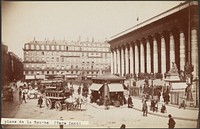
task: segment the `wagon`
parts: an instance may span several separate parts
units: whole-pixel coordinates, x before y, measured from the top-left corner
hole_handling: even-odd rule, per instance
[[[54,87],[48,87],[47,89],[46,87],[45,94],[46,100],[45,102],[48,109],[51,109],[56,108],[54,109],[61,111],[65,106],[63,105],[66,105],[65,101],[68,97],[69,99],[69,94],[63,90],[56,90],[56,88]]]
[[[12,87],[8,86],[6,88],[5,86],[2,90],[2,97],[3,99],[13,101],[13,91]]]

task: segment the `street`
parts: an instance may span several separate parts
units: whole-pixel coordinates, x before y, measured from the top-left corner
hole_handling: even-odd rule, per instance
[[[2,100],[2,107],[1,105],[2,109],[2,118],[13,118],[17,112],[19,108],[20,104],[18,92],[18,88],[12,87],[13,89],[14,94],[14,98],[13,101],[6,100]],[[11,83],[10,85],[12,85]]]
[[[22,103],[19,108],[14,118],[33,119],[57,120],[59,120],[62,116],[64,120],[72,120],[89,121],[89,125],[86,126],[89,127],[99,127],[112,128],[116,127],[117,128],[121,126],[123,124],[125,124],[127,128],[149,128],[147,127],[156,128],[167,128],[168,118],[154,115],[150,114],[149,113],[147,117],[142,116],[142,112],[134,109],[128,108],[127,109],[127,105],[125,105],[120,107],[116,107],[110,106],[110,110],[106,110],[105,111],[104,106],[98,106],[97,104],[93,103],[89,103],[89,99],[86,104],[82,105],[82,109],[86,109],[87,110],[79,111],[68,111],[65,109],[61,111],[57,111],[54,109],[50,109],[52,110],[47,109],[45,105],[45,101],[43,102],[43,106],[41,109],[37,104],[37,99],[29,99],[26,103]],[[197,122],[196,121],[192,121],[175,119],[176,123],[175,128],[196,128],[197,124]],[[55,126],[49,125],[50,126],[22,125],[6,125],[5,128],[36,128],[48,127],[59,128],[59,126]],[[172,111],[168,111],[172,114],[173,117],[173,113],[177,114],[177,112],[183,112],[183,119],[184,117],[184,111],[187,112],[189,111],[180,109],[176,108],[178,109],[168,109]],[[135,106],[135,108],[140,107],[135,105],[139,105],[140,100],[138,100],[138,102],[135,98],[133,101]],[[197,114],[193,114],[194,118],[197,116],[198,111],[190,111],[191,113],[195,113]],[[64,128],[68,128],[77,127],[72,125],[73,126],[64,126]],[[75,90],[76,92],[76,86],[74,86]],[[166,116],[169,114],[167,112]],[[83,127],[85,126],[80,126]]]

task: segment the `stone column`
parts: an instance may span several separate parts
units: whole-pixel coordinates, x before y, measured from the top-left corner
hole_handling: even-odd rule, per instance
[[[139,54],[138,47],[135,43],[135,70],[136,76],[139,72]]]
[[[133,48],[130,44],[130,73],[133,74],[134,72],[133,58]]]
[[[146,54],[147,58],[146,56],[147,62],[147,73],[151,73],[151,55],[150,44],[148,40],[147,41],[147,53],[146,51],[147,56]]]
[[[114,50],[114,74],[116,74],[117,70],[117,62],[116,59],[117,61],[116,56],[116,50]]]
[[[161,35],[161,72],[163,75],[166,71],[166,47],[165,40],[163,35]]]
[[[154,71],[154,73],[157,73],[158,71],[158,51],[157,42],[155,38],[153,38],[153,57],[154,55],[153,59],[154,59],[153,64],[154,66],[153,65]]]
[[[174,35],[173,37],[172,33],[170,33],[170,61],[169,64],[171,69],[171,66],[172,62],[175,62],[175,50],[174,39]]]
[[[120,65],[121,67],[120,62],[120,51],[118,47],[117,52],[117,56],[118,68],[117,73],[120,74]]]
[[[144,59],[144,46],[142,42],[140,44],[140,69],[141,71],[139,72],[144,73],[145,71],[145,67],[144,62],[145,64]]]
[[[192,29],[191,32],[191,61],[194,66],[193,76],[196,77],[198,77],[198,49],[197,34],[197,29]]]
[[[121,48],[121,74],[123,77],[124,73],[124,50],[122,46]]]
[[[128,58],[129,60],[128,55],[128,46],[126,46],[125,49],[125,66],[126,64],[125,70],[125,74],[128,74],[129,72],[129,67]]]
[[[185,49],[185,37],[183,32],[180,32],[180,70],[183,70],[184,72],[185,60],[185,54],[186,56]]]
[[[113,59],[114,54],[112,50],[111,53],[111,74],[114,74],[114,72],[113,69],[114,71],[113,64],[114,64]]]

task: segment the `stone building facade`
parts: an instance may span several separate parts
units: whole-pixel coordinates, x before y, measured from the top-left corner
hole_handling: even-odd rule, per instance
[[[24,75],[28,77],[29,76],[33,76],[30,78],[33,78],[38,75],[44,75],[46,79],[50,76],[54,76],[61,75],[64,77],[69,78],[76,78],[78,75],[83,74],[88,77],[92,77],[96,76],[102,72],[110,71],[110,46],[108,43],[104,42],[105,43],[90,41],[92,42],[87,41],[83,42],[79,41],[75,42],[69,42],[64,40],[62,41],[55,40],[51,41],[47,40],[43,41],[38,41],[34,40],[30,42],[25,44],[23,49],[24,51]]]

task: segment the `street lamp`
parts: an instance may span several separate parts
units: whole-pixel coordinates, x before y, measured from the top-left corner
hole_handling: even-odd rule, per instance
[[[186,79],[187,86],[188,85],[186,90],[187,94],[187,99],[185,100],[193,100],[192,95],[192,93],[190,89],[191,89],[191,87],[193,79],[192,80],[193,76],[192,78],[192,73],[194,70],[194,66],[188,62],[187,62],[185,66],[184,65],[184,69],[187,81]]]
[[[196,83],[196,107],[199,107],[198,103],[199,105],[198,100],[198,93],[197,95],[198,89],[198,81],[199,81],[197,76],[194,80]]]

